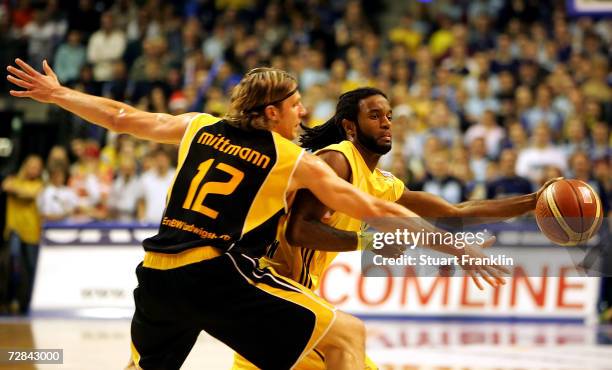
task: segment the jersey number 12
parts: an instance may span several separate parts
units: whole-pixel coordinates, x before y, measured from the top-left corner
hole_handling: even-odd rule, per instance
[[[217,218],[219,212],[208,207],[203,204],[206,196],[210,194],[228,195],[234,192],[237,187],[244,177],[244,172],[224,163],[219,163],[214,167],[232,176],[227,182],[206,182],[199,188],[212,165],[215,159],[210,159],[201,163],[198,168],[198,172],[191,182],[187,195],[183,204],[183,208],[195,211],[205,215],[213,219]]]

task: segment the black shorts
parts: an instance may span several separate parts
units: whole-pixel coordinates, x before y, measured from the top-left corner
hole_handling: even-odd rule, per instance
[[[257,260],[242,254],[228,253],[202,261],[191,263],[198,258],[197,248],[177,255],[163,255],[159,253],[147,253],[144,262],[137,267],[138,286],[134,292],[136,308],[131,327],[132,345],[132,358],[137,365],[144,369],[178,369],[187,357],[202,329],[232,348],[258,367],[264,369],[289,369],[314,348],[330,327],[335,317],[335,308],[304,287],[277,274],[271,268],[260,268]]]

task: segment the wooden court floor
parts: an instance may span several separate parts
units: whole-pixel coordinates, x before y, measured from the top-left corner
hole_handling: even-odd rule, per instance
[[[502,370],[506,369],[519,370],[612,370],[612,327],[547,324],[512,324],[421,322],[368,322],[368,353],[380,366],[380,370]],[[13,363],[0,364],[0,369],[122,369],[127,362],[129,354],[129,319],[102,320],[98,319],[42,318],[25,319],[9,318],[0,318],[0,348],[64,349],[64,362],[60,365],[20,365]],[[231,368],[232,352],[228,348],[203,332],[182,369],[222,370]]]

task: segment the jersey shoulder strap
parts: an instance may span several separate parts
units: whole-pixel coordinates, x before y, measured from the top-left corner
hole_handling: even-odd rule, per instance
[[[199,130],[203,127],[211,125],[218,122],[222,119],[206,113],[200,113],[192,118],[189,123],[181,140],[179,147],[179,163],[183,162],[187,154],[189,148],[194,137]]]

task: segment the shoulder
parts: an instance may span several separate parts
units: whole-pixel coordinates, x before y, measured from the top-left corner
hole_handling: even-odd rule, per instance
[[[351,169],[350,164],[347,158],[344,153],[336,150],[324,148],[316,154],[316,155],[329,165],[338,175],[340,177],[348,181],[351,176]]]
[[[297,159],[305,150],[293,142],[287,139],[281,135],[273,131],[266,131],[270,133],[276,147],[277,155],[281,156],[294,158]]]

